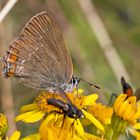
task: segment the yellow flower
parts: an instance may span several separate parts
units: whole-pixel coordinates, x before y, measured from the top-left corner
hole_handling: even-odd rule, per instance
[[[138,121],[136,120],[140,118],[140,113],[139,106],[136,101],[136,96],[132,96],[128,98],[127,99],[127,95],[125,94],[120,94],[116,100],[113,107],[114,109],[115,114],[120,117],[124,120],[128,122],[130,124],[135,124],[135,122]]]
[[[3,140],[4,135],[5,136],[8,129],[8,122],[6,116],[2,114],[0,114],[0,140]],[[6,137],[6,140],[19,140],[20,134],[20,132],[19,131],[15,131],[10,138],[8,137]]]
[[[64,110],[56,106],[48,104],[48,99],[60,99],[67,107],[67,101],[66,101],[58,94],[56,94],[48,92],[40,92],[42,93],[38,96],[36,98],[34,102],[34,103],[27,105],[22,107],[21,110],[22,113],[16,117],[16,121],[23,121],[27,123],[32,123],[41,120],[41,119],[45,119],[41,125],[39,133],[40,133],[41,139],[45,139],[47,133],[47,135],[48,139],[57,139],[58,135],[59,135],[58,132],[63,131],[63,135],[61,135],[60,134],[59,139],[66,138],[66,133],[69,133],[67,137],[67,139],[73,139],[71,140],[79,139],[79,140],[84,137],[85,137],[85,133],[79,118],[76,116],[72,118],[67,115],[67,112],[64,112]],[[74,91],[74,93],[67,93],[67,95],[70,100],[74,106],[84,114],[85,118],[89,120],[91,124],[93,124],[98,129],[102,132],[104,131],[104,127],[102,125],[94,116],[86,111],[84,110],[88,107],[94,104],[95,100],[99,97],[98,96],[97,94],[93,94],[86,96],[82,94],[83,90],[78,90],[78,94],[77,91]],[[74,130],[75,131],[71,131],[70,128],[71,130],[70,125]],[[62,116],[66,116],[64,120]],[[93,135],[91,135],[91,140],[93,137]],[[57,118],[54,116],[58,116]],[[55,133],[56,135],[52,134]],[[49,117],[52,116],[54,117]],[[59,123],[59,128],[58,126]]]
[[[93,105],[88,108],[88,112],[92,114],[94,115],[92,116],[94,116],[103,124],[110,124],[111,123],[111,119],[113,112],[113,108],[112,107],[108,107],[104,105],[103,105],[100,103],[98,103],[94,102]]]
[[[84,132],[84,130],[81,123],[79,119],[73,119],[66,116],[65,118],[64,115],[60,115],[56,116],[55,114],[50,114],[42,123],[39,131],[41,140],[54,140],[52,139],[59,140],[84,140],[82,139],[89,140],[100,140],[102,139],[98,137]],[[57,120],[56,118],[57,116]]]
[[[46,113],[48,114],[52,112],[57,112],[62,113],[62,110],[52,105],[49,105],[47,101],[47,99],[51,98],[55,98],[63,100],[59,95],[60,94],[49,93],[43,92],[37,97],[36,98],[34,103],[33,103],[22,107],[21,110],[22,114],[18,115],[15,120],[18,121],[22,120],[23,121],[27,123],[32,123],[41,120],[46,114]],[[73,104],[74,105],[79,109],[86,108],[88,106],[92,105],[94,102],[98,97],[96,94],[92,94],[87,96],[81,95],[81,90],[78,90],[79,95],[76,96],[77,92],[67,94]],[[99,124],[98,120],[94,119],[95,124],[97,127],[96,123]],[[99,127],[101,130],[105,130],[104,129],[100,124]]]
[[[8,129],[8,124],[6,116],[2,114],[0,114],[0,138],[4,138],[3,137],[6,133]]]
[[[125,94],[120,94],[117,98],[115,102],[113,107],[114,109],[114,114],[112,118],[112,127],[115,132],[116,130],[116,133],[120,133],[124,134],[123,133],[128,131],[135,136],[140,136],[138,131],[137,133],[136,129],[137,130],[140,130],[140,123],[139,125],[138,120],[140,117],[140,111],[139,107],[140,107],[139,103],[136,102],[137,99],[136,96],[131,96],[129,97]]]

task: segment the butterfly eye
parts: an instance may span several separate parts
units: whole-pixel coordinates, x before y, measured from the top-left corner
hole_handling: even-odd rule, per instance
[[[74,86],[77,81],[76,80],[76,79],[74,79],[73,78],[72,83]]]

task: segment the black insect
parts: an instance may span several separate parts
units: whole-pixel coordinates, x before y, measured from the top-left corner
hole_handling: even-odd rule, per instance
[[[71,118],[75,118],[75,119],[79,118],[79,119],[84,117],[84,115],[82,111],[72,104],[68,102],[66,103],[63,101],[59,99],[51,98],[50,98],[47,100],[48,104],[52,105],[60,109],[61,109],[63,114],[66,115]]]

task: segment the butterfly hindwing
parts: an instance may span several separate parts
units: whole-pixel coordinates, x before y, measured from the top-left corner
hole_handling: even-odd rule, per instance
[[[66,46],[61,32],[59,27],[58,26],[47,12],[42,12],[31,18],[31,19],[26,25],[23,29],[19,37],[14,40],[11,44],[6,56],[4,58],[4,75],[8,77],[12,76],[17,77],[23,82],[29,86],[36,88],[42,89],[46,89],[49,88],[55,84],[59,84],[68,83],[72,77],[73,71],[72,61]]]

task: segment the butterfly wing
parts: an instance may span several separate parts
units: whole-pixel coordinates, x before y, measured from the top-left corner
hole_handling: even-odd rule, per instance
[[[31,19],[26,25],[23,29],[19,37],[17,38],[11,43],[10,48],[7,52],[6,56],[3,59],[4,63],[4,67],[3,72],[6,77],[10,77],[12,76],[17,77],[23,82],[27,85],[35,88],[42,89],[46,89],[51,87],[57,84],[61,85],[69,82],[72,76],[73,72],[72,60],[67,49],[61,32],[60,29],[51,16],[46,12],[42,12],[31,18]]]

